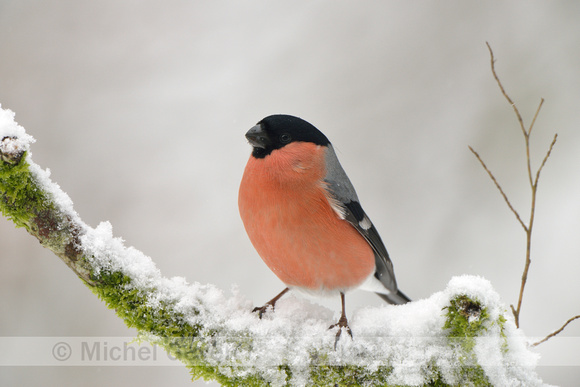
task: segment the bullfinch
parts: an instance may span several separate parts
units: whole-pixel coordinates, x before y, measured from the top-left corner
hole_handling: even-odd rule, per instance
[[[338,327],[335,346],[344,327],[352,337],[345,311],[345,292],[357,288],[372,291],[391,304],[403,304],[409,302],[409,298],[398,289],[391,260],[375,227],[360,205],[355,189],[340,164],[332,145],[325,135],[305,120],[289,115],[272,115],[263,119],[250,129],[245,136],[253,148],[241,181],[238,204],[242,221],[251,242],[265,263],[287,286],[283,291],[263,306],[253,309],[261,316],[270,307],[274,308],[278,299],[291,289],[295,289],[316,294],[341,295],[342,311],[339,321],[329,328]]]

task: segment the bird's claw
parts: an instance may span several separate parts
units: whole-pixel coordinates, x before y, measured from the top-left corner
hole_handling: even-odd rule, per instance
[[[273,306],[271,304],[267,303],[266,304],[260,307],[255,307],[252,311],[252,313],[258,312],[259,319],[262,319],[264,313],[265,313],[271,306],[273,310]]]
[[[277,301],[285,294],[290,290],[287,286],[286,288],[275,297],[271,300],[261,307],[256,307],[252,310],[253,314],[254,312],[258,312],[259,318],[262,319],[263,315],[268,309],[270,306],[273,310]]]
[[[334,349],[336,351],[337,344],[341,336],[341,334],[343,330],[343,328],[346,328],[346,330],[350,337],[353,338],[352,332],[348,324],[348,322],[345,316],[341,316],[341,317],[337,323],[330,326],[329,329],[332,329],[336,327],[339,327],[338,331],[335,338]]]

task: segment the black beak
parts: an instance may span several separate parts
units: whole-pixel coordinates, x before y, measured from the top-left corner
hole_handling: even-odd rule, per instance
[[[271,141],[268,135],[264,130],[260,124],[257,124],[248,131],[245,135],[249,143],[255,148],[266,148],[271,142]]]

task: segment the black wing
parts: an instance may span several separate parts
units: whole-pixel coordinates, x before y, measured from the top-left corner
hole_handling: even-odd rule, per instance
[[[352,184],[340,164],[331,144],[328,144],[325,157],[327,172],[324,181],[325,181],[327,190],[330,195],[329,202],[339,217],[349,222],[365,239],[369,243],[373,250],[375,255],[376,269],[375,277],[390,291],[395,293],[398,292],[393,266],[386,249],[376,229],[360,205],[356,192]]]

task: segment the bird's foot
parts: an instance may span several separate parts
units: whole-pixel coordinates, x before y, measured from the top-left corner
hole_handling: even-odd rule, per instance
[[[338,327],[339,328],[335,338],[334,349],[336,351],[337,344],[341,336],[341,335],[343,328],[346,328],[347,333],[350,335],[351,339],[353,338],[352,332],[348,324],[348,323],[347,319],[345,315],[342,315],[337,323],[330,326],[329,329],[334,329],[332,328]]]
[[[271,300],[261,307],[257,307],[252,310],[253,313],[258,311],[259,318],[262,319],[263,315],[270,306],[273,310],[277,301],[286,293],[290,290],[288,287],[281,292]]]
[[[262,319],[264,313],[270,308],[273,310],[274,309],[274,305],[270,303],[266,303],[266,304],[260,307],[256,307],[252,310],[253,314],[257,312],[260,319]]]

